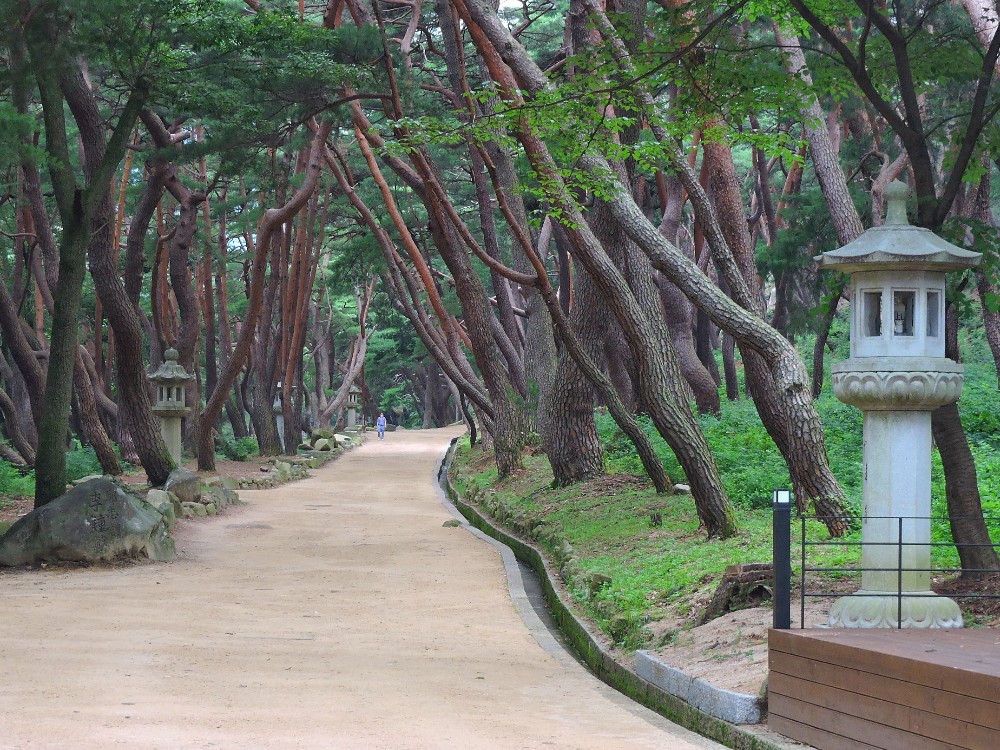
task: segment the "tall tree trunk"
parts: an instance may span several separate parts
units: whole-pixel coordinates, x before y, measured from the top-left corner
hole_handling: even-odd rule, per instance
[[[655,278],[659,289],[665,317],[670,333],[672,343],[676,351],[683,376],[692,390],[699,412],[718,415],[722,411],[717,382],[705,365],[695,342],[691,302],[672,284],[659,273]],[[675,175],[660,177],[665,203],[659,230],[668,241],[680,247],[677,237],[682,215],[684,200],[682,187]],[[708,356],[714,364],[714,359],[709,351]]]
[[[76,360],[78,314],[86,268],[86,256],[92,220],[97,219],[95,236],[106,241],[108,232],[114,229],[109,187],[113,173],[124,154],[128,136],[136,120],[146,92],[141,89],[132,93],[108,142],[105,121],[98,111],[94,96],[75,60],[60,69],[50,56],[49,43],[52,18],[43,10],[27,28],[26,38],[41,97],[51,175],[63,231],[59,252],[59,283],[54,310],[42,416],[40,421],[36,471],[35,506],[40,507],[64,493],[66,484],[65,443],[71,407],[74,364]],[[85,188],[79,187],[71,170],[64,102],[69,104],[84,144]]]
[[[91,381],[78,346],[76,350],[76,357],[73,372],[73,379],[80,423],[83,433],[94,449],[103,472],[107,475],[121,475],[122,468],[109,437],[100,419],[95,394],[95,385]]]
[[[121,421],[129,434],[151,484],[159,485],[165,482],[174,465],[161,436],[158,423],[152,412],[144,362],[141,325],[125,290],[118,270],[113,238],[114,224],[114,207],[107,187],[109,182],[102,177],[103,193],[94,214],[95,220],[88,251],[92,276],[117,342],[115,363],[122,402]],[[67,101],[79,126],[86,153],[88,168],[106,159],[105,154],[112,149],[105,144],[104,121],[82,72],[77,70],[64,78],[63,86]],[[129,134],[138,116],[138,110],[128,123]],[[116,131],[115,135],[127,139],[128,134]],[[119,128],[125,123],[121,118]],[[61,285],[59,297],[63,297]]]
[[[963,570],[962,578],[974,578],[983,574],[978,571],[994,571],[1000,568],[1000,561],[984,519],[975,462],[960,418],[957,403],[940,407],[932,412],[932,434],[941,456],[946,484],[946,499],[952,534]],[[949,306],[947,314],[950,323],[946,327],[946,356],[956,361],[961,360],[957,334],[957,317],[953,308]]]
[[[827,463],[825,443],[818,416],[813,423],[790,420],[786,406],[779,397],[770,368],[762,356],[747,345],[741,345],[747,387],[762,421],[788,465],[799,510],[804,513],[807,498],[815,498],[813,503],[819,516],[844,516],[845,511],[842,505],[843,493]],[[754,264],[753,253],[745,223],[741,220],[742,212],[739,189],[731,154],[725,146],[705,144],[705,160],[710,162],[711,182],[722,233],[736,260],[755,306],[752,310],[761,314],[760,283]],[[799,449],[804,445],[810,446],[808,452]]]
[[[86,271],[86,255],[89,221],[82,209],[78,190],[74,203],[73,216],[61,216],[64,222],[62,240],[60,244],[59,287],[55,302],[49,349],[50,357],[46,372],[44,404],[39,430],[39,441],[35,464],[36,474],[35,508],[39,508],[66,492],[67,478],[65,458],[67,432],[71,407],[74,366],[76,359],[78,321],[77,316],[82,295],[82,286]]]
[[[27,395],[33,422],[38,427],[44,408],[44,394],[45,374],[36,356],[36,352],[26,337],[23,324],[9,290],[5,284],[0,283],[0,326],[7,349],[21,377]]]
[[[556,486],[564,486],[605,474],[604,450],[598,436],[594,419],[594,387],[565,347],[558,361],[551,388],[540,404],[541,428],[540,433],[542,447],[550,464]],[[574,293],[569,319],[573,331],[583,352],[600,367],[602,363],[603,338],[606,331],[605,308],[598,290],[589,275],[581,269],[577,269]]]
[[[623,321],[623,332],[635,359],[639,395],[657,430],[673,451],[685,473],[693,495],[700,521],[710,536],[729,536],[736,530],[736,522],[711,451],[691,409],[686,384],[659,307],[659,292],[652,279],[653,270],[648,258],[619,231],[609,206],[602,201],[598,201],[592,213],[594,232],[621,268],[641,310],[645,312],[647,326],[646,333],[637,335],[627,330]]]
[[[35,448],[25,437],[21,430],[17,410],[9,395],[4,390],[0,389],[0,409],[3,415],[5,432],[26,466],[33,466],[35,462]]]
[[[35,420],[31,410],[24,382],[19,370],[11,367],[4,352],[0,349],[0,375],[3,379],[13,401],[19,429],[23,439],[30,448],[31,459],[29,463],[33,464],[38,437]]]

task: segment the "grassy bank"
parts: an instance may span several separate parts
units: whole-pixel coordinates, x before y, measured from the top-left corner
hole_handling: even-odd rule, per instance
[[[551,488],[552,477],[546,457],[536,450],[525,452],[523,471],[500,483],[491,456],[461,440],[452,468],[455,486],[495,519],[533,540],[552,556],[580,610],[623,649],[654,647],[670,640],[680,628],[691,626],[729,564],[771,561],[771,490],[791,485],[784,463],[749,401],[724,403],[722,418],[702,417],[701,423],[738,516],[741,531],[730,539],[706,541],[689,495],[658,496],[642,473],[641,465],[630,444],[607,414],[597,413],[598,430],[606,449],[608,476],[566,488]],[[962,413],[976,460],[986,513],[1000,516],[1000,426],[995,408],[996,390],[995,372],[989,366],[974,363],[968,367]],[[816,402],[826,428],[830,463],[855,509],[861,505],[861,413],[837,401],[828,391]],[[859,547],[828,546],[809,548],[808,567],[849,567],[859,565]],[[684,482],[684,475],[666,444],[646,422],[645,426],[674,482]],[[933,474],[934,515],[946,515],[943,473],[935,451]],[[954,547],[934,548],[934,566],[957,566]],[[807,538],[818,541],[829,539],[822,525],[807,522]],[[934,541],[951,542],[947,521],[934,523]],[[796,548],[800,538],[800,523],[793,523],[793,569],[800,570]],[[652,514],[662,517],[662,525],[652,525]],[[857,531],[842,541],[861,541]]]

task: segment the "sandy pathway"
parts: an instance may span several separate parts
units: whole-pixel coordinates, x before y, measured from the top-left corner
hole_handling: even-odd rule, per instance
[[[513,606],[498,551],[464,529],[441,526],[451,517],[440,501],[431,473],[453,431],[391,432],[384,442],[370,441],[307,479],[276,490],[240,493],[249,505],[216,518],[184,522],[177,529],[179,561],[122,568],[0,573],[0,748],[116,748],[399,748],[584,748],[603,749],[719,747],[672,725],[608,689],[565,655],[541,647]]]

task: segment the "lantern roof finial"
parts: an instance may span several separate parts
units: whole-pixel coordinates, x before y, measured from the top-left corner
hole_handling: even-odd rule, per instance
[[[906,201],[909,193],[909,189],[902,181],[895,180],[885,189],[884,194],[887,201],[887,208],[884,225],[889,226],[895,226],[910,225],[906,211]]]
[[[149,375],[150,380],[158,383],[169,384],[182,384],[194,378],[178,362],[179,354],[175,348],[168,348],[164,353],[164,361],[156,371]]]
[[[906,211],[906,200],[910,189],[899,180],[893,182],[884,190],[888,205],[884,225],[870,228],[852,241],[841,247],[815,257],[820,268],[838,270],[847,273],[882,270],[925,270],[942,272],[973,267],[980,262],[981,254],[953,245],[926,228],[910,225]]]

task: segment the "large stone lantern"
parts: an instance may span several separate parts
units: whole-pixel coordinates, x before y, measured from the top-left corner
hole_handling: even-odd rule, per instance
[[[907,187],[896,181],[886,190],[888,208],[885,225],[870,229],[849,244],[817,257],[820,267],[851,274],[850,358],[832,367],[833,390],[838,399],[863,410],[863,470],[862,585],[858,593],[836,600],[829,617],[830,626],[861,628],[888,627],[902,627],[962,627],[962,615],[954,600],[934,595],[930,589],[931,439],[931,410],[958,401],[963,384],[963,366],[945,357],[945,273],[977,265],[981,255],[948,243],[931,232],[908,224],[905,207]]]
[[[193,378],[178,362],[178,352],[171,347],[164,354],[164,363],[149,377],[156,387],[155,402],[152,410],[160,419],[162,437],[174,462],[180,465],[181,453],[181,428],[182,418],[188,414],[190,410],[186,405],[186,385]]]
[[[347,430],[354,430],[357,426],[357,416],[360,405],[361,389],[352,384],[349,389],[346,403],[347,409]]]

